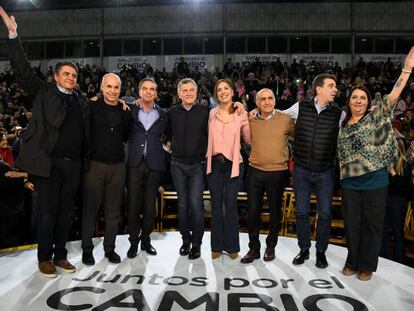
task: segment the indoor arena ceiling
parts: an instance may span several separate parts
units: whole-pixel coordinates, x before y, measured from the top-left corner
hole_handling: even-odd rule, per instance
[[[317,0],[319,1],[289,0],[291,1],[283,0],[205,0],[2,0],[0,3],[6,10],[11,11],[32,10],[41,9],[39,10],[62,9],[93,8],[105,7],[128,6],[133,6],[164,5],[191,4],[214,3],[257,3],[298,2],[352,2],[350,1],[333,0],[325,1]],[[359,1],[362,2],[376,2],[373,0]]]

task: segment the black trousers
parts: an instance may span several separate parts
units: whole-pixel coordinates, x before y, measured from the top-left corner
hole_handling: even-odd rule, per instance
[[[51,260],[53,256],[55,260],[67,259],[67,251],[65,247],[71,228],[73,216],[75,198],[79,185],[81,162],[77,161],[66,160],[57,158],[52,158],[51,176],[47,178],[37,176],[33,176],[34,187],[38,194],[37,211],[38,241],[38,258],[39,262]]]
[[[128,167],[126,183],[127,189],[128,230],[130,243],[133,245],[137,245],[141,239],[141,241],[144,245],[150,243],[150,235],[153,230],[155,215],[155,207],[156,197],[161,180],[162,175],[162,171],[152,170],[147,165],[146,160],[142,160],[138,166],[139,167]],[[139,216],[142,215],[142,220]]]
[[[262,223],[261,216],[263,204],[263,196],[266,191],[269,204],[269,212],[270,216],[269,227],[269,233],[266,239],[267,246],[273,248],[276,246],[278,239],[278,234],[281,220],[283,192],[289,176],[288,170],[278,171],[263,171],[249,166],[246,183],[248,199],[248,217],[249,239],[249,248],[258,250],[259,251],[261,247],[259,237],[260,230]]]
[[[125,163],[109,164],[94,161],[90,161],[89,168],[84,177],[83,209],[82,226],[82,248],[84,252],[90,252],[94,249],[92,239],[94,232],[96,221],[96,215],[102,205],[104,206],[105,223],[104,246],[104,252],[114,251],[115,247],[115,242],[120,220],[120,213],[123,193],[125,182]]]
[[[384,219],[387,194],[387,187],[373,190],[363,190],[359,191],[343,189],[342,200],[342,212],[345,224],[345,231],[347,243],[348,253],[346,261],[346,265],[356,271],[375,272],[378,265],[378,258],[381,247]]]

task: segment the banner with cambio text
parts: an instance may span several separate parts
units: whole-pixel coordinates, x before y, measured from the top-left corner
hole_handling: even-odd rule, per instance
[[[143,72],[149,66],[153,67],[154,71],[156,68],[156,56],[120,56],[118,57],[108,57],[108,66],[107,70],[110,72],[119,73],[125,65],[126,68],[136,68],[139,72]]]
[[[261,63],[265,65],[269,64],[273,62],[275,62],[279,59],[283,64],[287,59],[287,55],[285,54],[235,54],[233,60],[232,60],[234,64],[239,63],[243,66],[243,65],[248,66],[256,61],[257,57]]]
[[[358,54],[360,55],[356,55],[355,61],[355,65],[359,60],[361,56],[365,62],[373,62],[377,63],[381,62],[386,63],[389,58],[391,60],[390,61],[396,65],[402,65],[404,62],[406,55],[402,54]]]
[[[200,73],[206,69],[210,69],[215,67],[215,62],[214,55],[170,55],[165,57],[165,65],[167,72],[171,72],[176,67],[177,67],[181,60],[181,57],[187,63],[190,71],[194,71],[197,67]]]
[[[345,55],[343,54],[292,54],[292,63],[295,58],[298,64],[302,59],[306,67],[307,66],[314,61],[319,64],[325,66],[329,65],[330,67],[334,67],[336,62],[343,68],[344,68],[346,64],[345,59]]]

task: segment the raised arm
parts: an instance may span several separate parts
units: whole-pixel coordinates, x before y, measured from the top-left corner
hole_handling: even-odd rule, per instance
[[[47,84],[39,78],[35,71],[31,66],[24,52],[21,44],[19,39],[17,35],[17,24],[15,20],[14,16],[9,16],[0,5],[0,15],[2,19],[4,24],[8,30],[9,38],[6,42],[8,49],[9,58],[10,58],[11,67],[15,73],[18,78],[24,85],[25,90],[32,95],[36,93],[38,90]]]
[[[0,5],[0,14],[6,27],[7,28],[9,33],[9,37],[16,37],[17,35],[17,24],[14,16],[9,16]]]
[[[393,107],[396,103],[409,78],[411,73],[414,66],[414,47],[412,47],[405,59],[404,66],[400,75],[395,84],[393,89],[389,95],[388,96],[389,102]]]

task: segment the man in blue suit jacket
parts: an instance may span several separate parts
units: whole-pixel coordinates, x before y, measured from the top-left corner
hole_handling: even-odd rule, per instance
[[[156,251],[150,243],[150,235],[153,229],[155,214],[155,204],[157,192],[161,181],[162,174],[165,169],[164,152],[162,144],[162,137],[166,129],[167,124],[167,114],[154,102],[157,95],[157,85],[153,79],[149,78],[144,78],[139,85],[139,94],[141,98],[140,105],[131,107],[132,119],[127,147],[126,163],[127,171],[127,177],[126,184],[128,192],[127,198],[128,218],[128,228],[129,238],[131,245],[127,253],[128,258],[133,258],[137,255],[139,241],[141,241],[141,249],[152,255],[157,255]],[[138,217],[142,213],[142,220]]]

